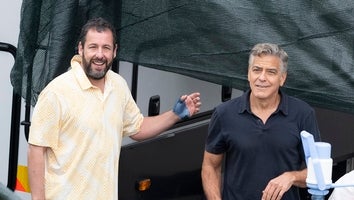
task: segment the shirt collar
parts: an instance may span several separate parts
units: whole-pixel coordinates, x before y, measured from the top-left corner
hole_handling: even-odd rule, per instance
[[[81,88],[84,90],[94,87],[89,80],[83,69],[81,65],[82,63],[82,57],[79,55],[75,55],[71,60],[71,65],[74,75],[78,82]]]
[[[242,113],[246,111],[250,113],[252,113],[250,107],[250,94],[251,90],[247,90],[240,98],[241,98],[241,102],[239,108],[239,113]],[[280,112],[281,112],[285,115],[288,115],[288,96],[283,92],[279,89],[279,93],[281,97],[281,100],[277,110],[276,109],[275,113]]]

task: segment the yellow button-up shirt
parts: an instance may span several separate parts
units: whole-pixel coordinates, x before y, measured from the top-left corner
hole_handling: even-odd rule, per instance
[[[143,120],[143,116],[137,106],[124,79],[110,70],[106,73],[104,93],[98,88],[91,84],[81,66],[81,56],[74,56],[71,62],[71,69],[50,82],[40,95],[34,110],[30,129],[29,144],[48,147],[45,159],[45,191],[46,199],[65,200],[93,199],[98,200],[118,200],[118,167],[122,137],[134,134],[138,131]]]

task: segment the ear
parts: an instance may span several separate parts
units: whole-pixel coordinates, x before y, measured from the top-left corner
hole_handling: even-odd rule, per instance
[[[118,46],[119,45],[115,44],[114,51],[114,58],[116,58],[116,55],[118,50]]]
[[[280,86],[283,86],[285,83],[287,76],[287,72],[283,72],[285,73],[282,73],[280,79],[281,79],[280,82]]]
[[[83,47],[81,42],[79,42],[78,47],[78,51],[79,55],[81,55],[82,57]]]

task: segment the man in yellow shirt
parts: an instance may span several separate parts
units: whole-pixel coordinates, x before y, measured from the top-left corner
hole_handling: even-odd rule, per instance
[[[33,200],[38,199],[64,200],[95,199],[114,200],[118,199],[118,167],[122,138],[127,135],[136,140],[142,140],[156,136],[166,130],[182,118],[189,117],[198,112],[201,104],[199,92],[188,95],[183,95],[177,102],[174,109],[153,117],[144,117],[137,106],[124,79],[110,69],[117,50],[115,30],[113,26],[101,18],[89,20],[82,29],[78,46],[79,55],[74,56],[71,61],[71,69],[50,82],[40,95],[34,110],[29,138],[28,161],[28,171]]]

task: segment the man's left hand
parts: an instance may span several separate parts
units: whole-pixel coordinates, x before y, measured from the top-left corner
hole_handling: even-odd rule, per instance
[[[270,181],[266,187],[263,192],[262,199],[263,200],[280,200],[283,196],[286,191],[288,191],[293,184],[294,177],[292,173],[290,172],[286,172],[281,175],[271,180]]]
[[[189,111],[190,115],[190,117],[199,112],[200,110],[201,102],[200,97],[200,93],[196,92],[188,95],[183,95],[181,98],[182,101],[184,101]]]

